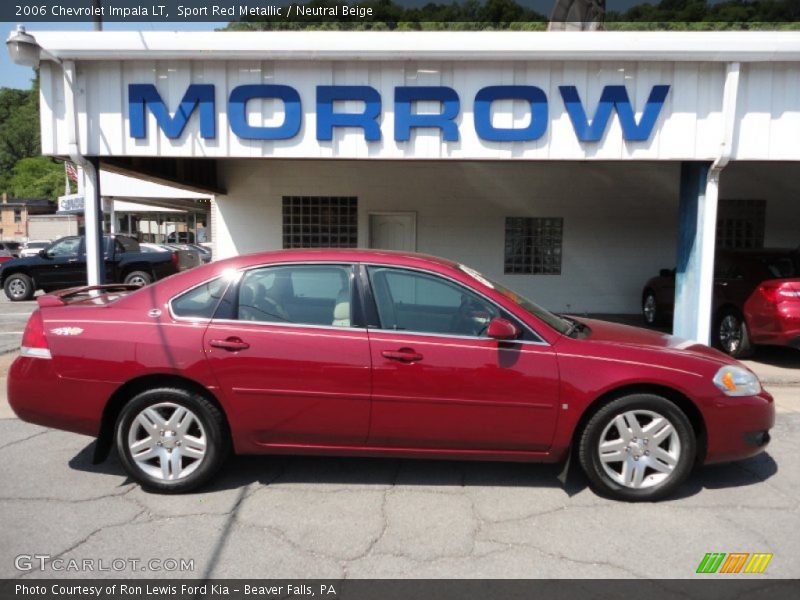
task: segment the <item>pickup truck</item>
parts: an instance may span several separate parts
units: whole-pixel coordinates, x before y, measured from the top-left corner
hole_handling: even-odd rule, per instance
[[[0,264],[0,284],[11,301],[30,300],[38,289],[48,292],[87,284],[87,269],[84,236],[68,236],[57,240],[34,256],[13,259]],[[144,285],[178,272],[178,256],[175,252],[149,253],[142,252],[137,241],[129,236],[104,236],[103,242],[105,261],[105,282]]]

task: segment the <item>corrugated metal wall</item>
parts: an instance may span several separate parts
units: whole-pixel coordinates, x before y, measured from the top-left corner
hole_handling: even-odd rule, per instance
[[[725,65],[721,63],[640,63],[572,62],[511,63],[423,62],[177,61],[86,62],[78,64],[81,151],[91,155],[214,157],[396,158],[606,160],[624,159],[709,160],[718,155],[721,136],[721,111]],[[740,126],[735,144],[734,159],[800,160],[800,63],[756,63],[743,66],[738,107]],[[532,142],[488,142],[478,138],[473,125],[472,104],[478,89],[490,85],[535,85],[547,92],[550,122],[544,137]],[[668,84],[671,89],[649,141],[625,142],[617,118],[612,118],[602,142],[578,142],[557,86],[576,85],[590,119],[605,85],[625,85],[639,117],[653,85]],[[226,107],[230,89],[244,83],[278,83],[297,88],[303,104],[303,126],[294,139],[277,141],[240,140],[228,128]],[[216,89],[217,137],[208,141],[200,137],[198,114],[194,115],[179,139],[171,140],[158,130],[153,115],[148,116],[148,139],[136,140],[129,135],[127,87],[131,83],[154,83],[171,112],[177,107],[190,83],[213,83]],[[442,143],[437,130],[417,130],[409,142],[394,142],[393,98],[395,86],[450,86],[460,94],[459,141]],[[316,85],[371,85],[382,94],[381,141],[366,143],[360,130],[335,130],[332,142],[319,142],[316,138]],[[41,70],[43,152],[47,154],[63,154],[67,152],[61,69],[46,61]],[[500,127],[525,127],[530,113],[522,103],[496,102],[494,124]],[[248,104],[251,125],[277,125],[283,121],[281,102],[254,100]],[[420,103],[418,111],[438,110],[438,103]],[[359,103],[349,103],[348,110],[360,110]]]

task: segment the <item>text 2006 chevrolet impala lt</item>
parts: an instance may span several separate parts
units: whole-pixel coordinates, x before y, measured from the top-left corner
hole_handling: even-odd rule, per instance
[[[773,401],[752,372],[723,353],[664,334],[588,319],[557,316],[463,265],[423,255],[351,250],[304,250],[254,254],[213,263],[135,290],[119,286],[74,289],[40,297],[26,328],[21,350],[8,375],[8,397],[19,417],[30,422],[98,437],[97,458],[102,460],[114,444],[129,475],[147,489],[178,493],[198,487],[216,474],[230,452],[386,456],[550,462],[564,461],[573,449],[595,490],[623,500],[656,500],[674,492],[696,464],[743,459],[764,450],[774,421]]]

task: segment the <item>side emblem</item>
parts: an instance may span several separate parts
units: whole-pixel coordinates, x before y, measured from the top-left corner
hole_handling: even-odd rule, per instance
[[[82,334],[84,330],[78,327],[61,327],[50,330],[51,334],[62,336],[76,336]]]

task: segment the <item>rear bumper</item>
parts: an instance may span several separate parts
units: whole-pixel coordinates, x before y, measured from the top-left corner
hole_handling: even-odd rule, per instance
[[[793,305],[798,303],[793,303],[789,306],[785,303],[778,309],[771,308],[769,312],[765,311],[758,313],[754,312],[749,315],[748,322],[751,337],[753,342],[759,344],[786,346],[800,349],[800,308]]]
[[[112,392],[108,391],[109,384],[60,378],[57,374],[52,360],[19,356],[12,364],[8,374],[8,386],[7,393],[9,404],[17,416],[22,420],[39,425],[94,436],[98,436],[105,402]]]
[[[737,398],[724,396],[715,401],[713,406],[706,415],[707,437],[707,447],[704,463],[708,464],[741,460],[758,454],[766,448],[770,440],[769,430],[774,426],[775,414],[773,398],[768,392],[762,391],[759,395],[755,396]]]

